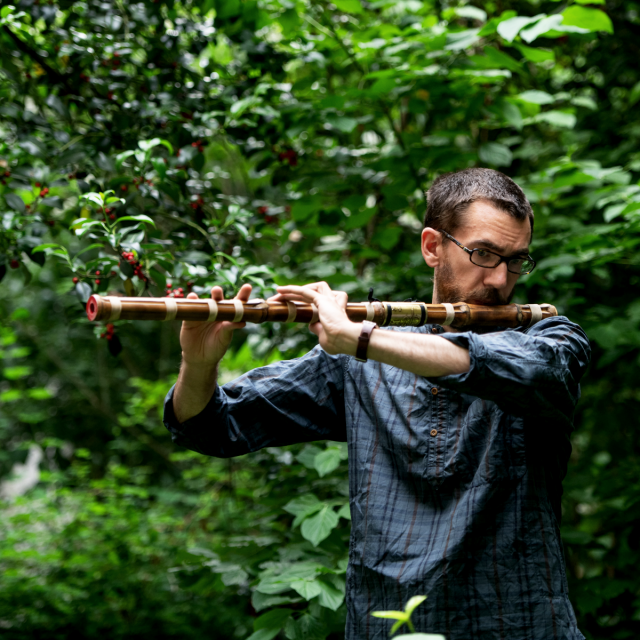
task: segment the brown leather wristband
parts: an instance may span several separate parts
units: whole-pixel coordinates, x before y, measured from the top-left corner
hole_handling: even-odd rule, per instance
[[[374,322],[364,320],[362,324],[362,329],[358,339],[358,342],[355,357],[358,362],[367,362],[367,352],[372,331],[378,327]]]

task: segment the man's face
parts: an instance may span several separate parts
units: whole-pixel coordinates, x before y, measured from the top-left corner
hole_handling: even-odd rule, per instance
[[[489,305],[508,304],[513,296],[514,288],[519,276],[508,271],[504,261],[495,269],[482,268],[470,262],[469,254],[440,234],[434,234],[426,228],[423,232],[422,247],[426,263],[435,268],[434,302],[464,302]],[[497,209],[488,202],[479,201],[472,204],[462,218],[461,224],[452,235],[463,245],[470,249],[481,248],[488,249],[503,256],[512,257],[528,254],[531,233],[529,220],[517,220],[507,213]]]

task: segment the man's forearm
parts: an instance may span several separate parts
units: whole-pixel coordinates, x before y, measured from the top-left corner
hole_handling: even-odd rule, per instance
[[[173,408],[176,419],[181,423],[198,414],[206,407],[214,393],[217,382],[218,366],[212,367],[195,367],[183,361],[178,379],[173,393]]]
[[[441,336],[403,332],[374,330],[371,336],[367,354],[368,358],[426,377],[435,377],[468,372],[470,365],[470,359],[468,350],[452,343]],[[341,351],[354,356],[362,324],[354,323],[346,333]]]

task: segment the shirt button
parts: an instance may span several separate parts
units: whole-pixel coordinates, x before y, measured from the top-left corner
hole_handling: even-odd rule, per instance
[[[431,330],[432,333],[437,334],[438,332],[438,328],[437,326],[433,326]]]
[[[436,429],[432,429],[430,432],[430,435],[434,437],[436,436],[438,432],[437,431]]]
[[[436,396],[438,393],[438,388],[434,387],[430,389],[433,396]]]

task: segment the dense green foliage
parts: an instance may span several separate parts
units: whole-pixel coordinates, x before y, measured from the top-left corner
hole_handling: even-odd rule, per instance
[[[640,282],[636,248],[640,241],[640,3],[626,0],[487,2],[481,7],[416,0],[332,0],[146,0],[138,3],[23,0],[0,10],[0,297],[0,474],[7,479],[33,443],[43,448],[40,483],[23,496],[3,502],[0,535],[0,628],[5,638],[134,637],[306,638],[340,637],[344,619],[344,573],[348,548],[346,451],[336,442],[269,450],[226,462],[176,450],[160,422],[162,400],[180,364],[177,325],[117,322],[113,330],[88,324],[82,306],[92,291],[148,295],[206,293],[211,284],[222,284],[229,295],[244,281],[266,296],[274,283],[324,280],[361,300],[370,286],[385,299],[431,298],[430,276],[417,249],[426,188],[437,174],[474,165],[500,168],[524,187],[537,213],[533,252],[540,265],[519,287],[517,301],[548,302],[585,327],[594,345],[594,361],[584,384],[564,502],[563,528],[572,598],[587,638],[631,638],[640,632],[640,514],[636,425],[640,307],[632,291]],[[240,332],[224,365],[225,379],[274,359],[297,356],[314,343],[306,329],[290,326],[259,326]]]

